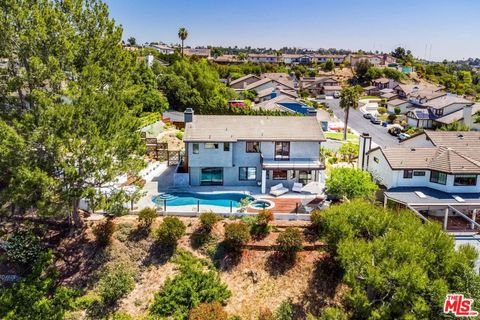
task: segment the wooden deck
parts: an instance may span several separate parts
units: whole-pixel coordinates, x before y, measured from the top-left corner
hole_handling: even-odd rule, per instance
[[[301,207],[302,199],[300,198],[265,198],[265,200],[267,200],[271,201],[275,203],[275,205],[272,211],[278,213],[295,213],[297,208]],[[263,209],[255,209],[248,207],[246,212],[252,212],[252,213],[261,211]]]

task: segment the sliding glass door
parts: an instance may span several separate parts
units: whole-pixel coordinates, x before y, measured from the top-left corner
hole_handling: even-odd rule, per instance
[[[223,168],[204,168],[202,169],[201,170],[201,185],[223,185]]]

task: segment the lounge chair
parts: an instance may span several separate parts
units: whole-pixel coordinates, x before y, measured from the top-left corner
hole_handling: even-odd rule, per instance
[[[301,183],[294,183],[292,189],[293,192],[301,193],[302,192],[303,184]]]
[[[270,194],[276,197],[280,196],[281,195],[289,192],[289,189],[284,187],[282,183],[280,183],[270,188]]]

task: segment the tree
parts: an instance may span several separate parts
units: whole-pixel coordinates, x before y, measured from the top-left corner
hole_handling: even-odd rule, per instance
[[[184,55],[184,42],[187,38],[188,36],[188,32],[185,27],[181,27],[178,32],[178,37],[180,38],[181,42],[181,52],[182,58]]]
[[[363,89],[359,86],[350,86],[342,89],[340,96],[340,107],[344,110],[345,114],[344,135],[344,140],[347,140],[348,126],[349,112],[350,108],[358,109],[358,101],[360,97],[360,93]]]
[[[194,257],[189,253],[181,250],[174,259],[173,262],[177,264],[179,272],[175,277],[167,279],[164,284],[162,290],[155,294],[154,301],[149,311],[154,315],[161,317],[166,317],[170,316],[175,319],[183,319],[187,318],[189,311],[194,308],[203,303],[211,303],[216,302],[223,303],[232,295],[226,285],[222,283],[216,271],[210,267],[204,268],[209,265],[203,260]]]
[[[369,69],[373,67],[373,65],[370,61],[366,59],[362,59],[356,64],[355,69],[356,75],[360,83],[365,83],[366,79],[365,76],[367,73]]]
[[[6,75],[0,77],[0,104],[8,103],[8,111],[0,109],[2,127],[8,126],[9,139],[18,139],[19,147],[26,147],[17,155],[5,161],[15,166],[7,171],[7,184],[3,186],[2,203],[12,204],[20,213],[31,207],[35,208],[38,214],[63,215],[68,214],[69,220],[77,226],[81,224],[79,209],[79,200],[89,192],[125,173],[134,175],[145,165],[141,157],[144,152],[135,114],[126,104],[127,93],[132,85],[131,77],[136,58],[134,53],[121,49],[122,30],[109,18],[107,6],[97,0],[79,1],[15,2],[0,2],[0,12],[10,13],[0,17],[0,56],[10,61],[7,69],[0,71]]]
[[[329,72],[329,71],[333,71],[335,67],[335,65],[332,59],[327,59],[323,68],[323,70]]]
[[[372,198],[374,194],[378,189],[378,186],[373,182],[369,173],[355,168],[338,167],[331,170],[330,175],[326,182],[327,192],[332,195],[340,197],[345,197],[349,199],[360,198]]]
[[[351,164],[353,165],[353,162],[354,158],[358,157],[358,149],[359,149],[358,145],[351,142],[347,142],[342,144],[338,151],[339,154]]]
[[[136,40],[136,38],[134,37],[129,37],[127,40],[128,44],[131,46],[135,46],[137,45]]]
[[[345,298],[344,303],[352,313],[348,318],[357,319],[437,319],[442,310],[445,297],[448,292],[462,293],[475,300],[480,298],[480,276],[474,272],[472,261],[477,255],[467,248],[455,249],[454,239],[442,230],[441,225],[436,223],[423,223],[412,211],[404,210],[394,212],[361,200],[355,200],[351,202],[333,206],[321,212],[322,237],[328,245],[328,249],[341,270],[342,280],[350,289]]]

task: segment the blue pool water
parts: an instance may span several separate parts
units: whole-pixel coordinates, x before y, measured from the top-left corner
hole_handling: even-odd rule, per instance
[[[210,205],[226,207],[230,207],[230,205],[237,207],[241,199],[246,198],[252,201],[255,199],[251,196],[240,193],[202,193],[180,192],[173,192],[171,193],[164,193],[157,196],[153,198],[153,202],[160,206],[164,206],[165,200],[167,206],[173,206],[196,205],[200,200],[200,205]]]

